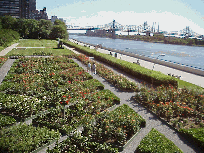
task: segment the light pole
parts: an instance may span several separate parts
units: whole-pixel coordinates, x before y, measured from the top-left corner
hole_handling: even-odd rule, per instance
[[[160,54],[156,59],[160,58],[158,57],[161,56],[165,56],[165,54]],[[155,63],[154,63],[152,71],[154,69],[155,65]]]

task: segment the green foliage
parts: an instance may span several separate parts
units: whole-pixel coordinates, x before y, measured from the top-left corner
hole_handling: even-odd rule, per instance
[[[19,33],[10,29],[0,29],[0,46],[2,46],[6,47],[11,43],[14,41],[20,40],[19,39]]]
[[[59,133],[58,131],[51,130],[51,132],[48,128],[44,127],[43,128],[37,127],[37,128],[32,126],[32,125],[21,124],[19,125],[10,127],[10,128],[5,129],[1,129],[0,134],[0,148],[1,152],[30,152],[38,148],[54,139],[59,139],[60,134]]]
[[[68,39],[68,35],[67,28],[65,24],[65,23],[60,20],[55,20],[54,25],[51,30],[50,37],[52,39],[60,38],[61,39],[66,39],[67,40]]]
[[[137,153],[150,153],[148,152],[155,153],[165,153],[169,152],[173,153],[174,152],[178,153],[182,153],[182,150],[177,147],[172,141],[168,139],[162,134],[155,129],[153,128],[143,139],[140,143],[136,150]]]
[[[14,30],[17,28],[15,26],[17,22],[17,19],[10,16],[6,16],[8,15],[1,17],[2,27],[4,29],[10,29]]]
[[[52,28],[50,35],[50,38],[53,39],[59,38],[62,39],[67,39],[68,37],[68,33],[66,29],[66,27],[65,29],[63,25],[54,25]]]
[[[95,58],[113,66],[119,68],[124,71],[134,76],[150,83],[158,86],[159,85],[163,84],[167,86],[170,84],[171,84],[176,87],[178,86],[178,84],[177,79],[166,75],[162,73],[157,71],[153,71],[130,62],[121,60],[108,55],[103,53],[98,52],[93,49],[90,49],[86,47],[78,45],[68,41],[64,41],[65,44],[69,46],[74,47],[79,51],[88,55],[89,56],[94,56],[94,58]]]
[[[0,17],[0,29],[2,29],[2,21]]]
[[[204,151],[204,128],[193,128],[189,129],[181,129],[178,131],[186,135],[184,136],[191,141],[192,141],[196,144],[200,146],[203,151]]]
[[[50,20],[46,20],[42,19],[39,21],[39,37],[42,39],[48,39],[49,37],[49,35],[51,31],[52,26],[52,22]]]
[[[0,114],[0,129],[3,127],[14,124],[16,121],[15,119],[10,116],[7,116]]]
[[[58,144],[58,142],[52,150],[49,150],[48,148],[47,152],[50,153],[56,153],[67,152],[71,153],[82,152],[97,153],[95,152],[102,153],[118,153],[118,149],[117,148],[113,148],[108,145],[105,143],[101,144],[96,142],[90,142],[88,138],[83,136],[83,137],[78,134],[74,134],[73,136],[70,136],[64,141]]]
[[[28,38],[33,39],[34,39],[38,38],[39,28],[39,21],[38,21],[34,19],[29,19],[25,20],[27,21],[25,25],[26,30],[25,37],[27,34]]]

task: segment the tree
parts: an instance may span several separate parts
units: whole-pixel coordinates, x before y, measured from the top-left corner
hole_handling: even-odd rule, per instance
[[[25,31],[26,27],[26,19],[20,18],[21,19],[17,19],[17,23],[16,26],[18,33],[19,31],[20,37],[24,37],[25,33],[26,29]]]
[[[62,39],[68,39],[68,33],[66,29],[61,25],[54,25],[52,28],[50,35],[50,38],[53,39],[59,38]]]
[[[39,21],[38,21],[34,19],[27,19],[27,25],[26,26],[28,30],[28,37],[33,39],[37,39],[38,38],[39,28]]]
[[[48,39],[49,37],[50,31],[51,33],[52,26],[53,26],[51,21],[50,20],[46,20],[42,19],[39,21],[39,37],[41,37],[43,39]]]
[[[6,16],[8,15],[1,17],[2,27],[4,29],[9,29],[16,30],[15,24],[16,26],[17,19],[10,16]]]
[[[55,20],[54,25],[52,28],[50,35],[50,38],[53,39],[59,38],[62,39],[68,39],[68,34],[67,29],[65,23],[60,20]]]

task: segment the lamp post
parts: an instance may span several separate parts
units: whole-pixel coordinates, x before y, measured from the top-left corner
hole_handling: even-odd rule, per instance
[[[165,54],[160,54],[156,59],[160,58],[158,57],[161,56],[165,56]],[[155,63],[154,63],[152,71],[154,69],[155,65]]]

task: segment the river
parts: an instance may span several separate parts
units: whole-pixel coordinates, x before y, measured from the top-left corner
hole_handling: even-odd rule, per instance
[[[97,44],[102,44],[102,46],[119,50],[122,50],[130,52],[137,54],[141,54],[151,58],[156,58],[161,54],[165,54],[165,56],[160,56],[159,59],[162,60],[170,61],[188,66],[189,67],[193,67],[204,71],[204,47],[186,46],[178,45],[166,44],[158,43],[154,43],[139,41],[129,40],[115,39],[96,37],[86,36],[82,36],[70,34],[69,37],[71,39],[75,39],[84,42],[96,45]]]

